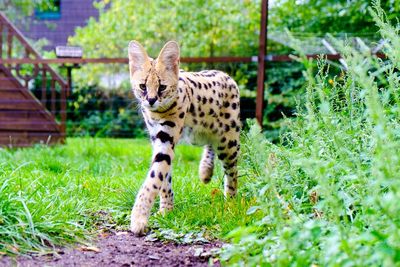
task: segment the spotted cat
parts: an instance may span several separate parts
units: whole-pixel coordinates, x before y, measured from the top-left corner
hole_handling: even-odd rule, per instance
[[[132,89],[141,106],[141,110],[152,142],[153,153],[151,166],[143,185],[138,193],[131,215],[131,232],[138,234],[144,233],[153,204],[158,194],[160,198],[160,212],[164,213],[173,208],[173,199],[171,166],[174,156],[174,147],[183,134],[188,136],[191,143],[204,146],[204,150],[199,169],[199,175],[202,182],[206,183],[210,182],[213,172],[215,153],[222,162],[224,169],[224,193],[226,197],[235,195],[237,191],[237,161],[239,154],[240,117],[239,94],[238,87],[234,80],[222,71],[208,70],[197,72],[187,72],[179,70],[180,52],[178,44],[173,41],[167,42],[156,59],[150,59],[142,45],[135,41],[131,41],[128,48],[129,60],[130,78]]]

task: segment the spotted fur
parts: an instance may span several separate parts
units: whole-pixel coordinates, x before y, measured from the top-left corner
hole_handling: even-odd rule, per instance
[[[174,156],[174,146],[185,135],[190,143],[205,146],[199,169],[200,180],[205,183],[210,182],[213,172],[215,155],[222,161],[224,169],[224,196],[234,196],[237,191],[237,159],[239,155],[240,114],[238,87],[233,79],[221,71],[209,70],[198,72],[185,72],[179,70],[179,45],[175,42],[168,42],[161,51],[157,59],[150,59],[143,47],[136,40],[129,43],[129,61],[131,85],[136,98],[140,101],[142,113],[149,132],[153,148],[152,164],[143,185],[138,193],[131,215],[131,231],[137,234],[144,233],[152,206],[157,196],[160,195],[160,212],[164,213],[173,208],[173,199],[171,166]]]

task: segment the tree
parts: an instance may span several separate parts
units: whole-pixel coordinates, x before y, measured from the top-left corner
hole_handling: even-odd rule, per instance
[[[361,36],[378,37],[378,28],[369,13],[368,8],[371,4],[371,0],[300,0],[276,0],[276,3],[271,10],[271,26],[272,30],[281,31],[286,28],[296,33],[314,35],[325,35],[326,33],[337,34],[344,34]],[[389,20],[396,20],[400,12],[400,1],[388,0],[381,0],[381,6],[387,13]]]
[[[212,56],[235,55],[247,56],[256,54],[258,46],[260,0],[176,0],[148,1],[134,0],[130,1],[120,0],[113,0],[108,8],[104,8],[109,4],[109,0],[103,0],[95,4],[101,12],[98,21],[90,19],[86,27],[76,29],[76,35],[69,39],[70,44],[83,46],[86,57],[127,57],[127,46],[130,40],[136,39],[147,49],[149,55],[155,57],[165,42],[169,40],[176,40],[180,43],[182,56]],[[100,75],[121,70],[121,66],[111,69],[104,66],[86,66],[85,81],[95,82],[99,79]],[[127,70],[125,65],[122,70]]]

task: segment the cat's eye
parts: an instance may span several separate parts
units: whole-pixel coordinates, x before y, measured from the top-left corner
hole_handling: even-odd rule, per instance
[[[147,89],[145,84],[139,84],[140,89],[144,91],[146,91],[146,89]]]
[[[160,93],[166,89],[168,87],[165,85],[160,84],[158,90]]]

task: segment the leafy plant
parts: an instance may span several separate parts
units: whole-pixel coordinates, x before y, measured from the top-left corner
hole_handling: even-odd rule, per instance
[[[257,196],[257,204],[248,210],[248,214],[262,218],[249,226],[238,228],[229,235],[234,244],[224,248],[223,259],[230,265],[263,266],[313,266],[397,266],[400,261],[400,206],[398,202],[400,185],[398,174],[400,170],[399,108],[399,63],[400,40],[398,29],[389,24],[378,2],[374,2],[372,17],[380,29],[381,36],[388,41],[384,49],[388,60],[380,60],[368,54],[356,51],[336,40],[331,39],[341,50],[348,66],[346,74],[330,81],[329,67],[323,59],[318,60],[317,76],[313,74],[313,64],[302,55],[299,59],[306,67],[305,75],[307,82],[305,101],[298,109],[298,119],[288,122],[288,132],[281,138],[281,144],[275,145],[265,140],[256,124],[252,126],[243,146],[243,167],[248,175],[255,180],[254,192]]]
[[[100,90],[95,87],[84,87],[75,90],[69,99],[68,107],[69,111],[67,124],[68,136],[85,136],[108,137],[142,137],[146,135],[145,125],[139,111],[136,103],[134,100],[131,92],[116,90],[106,91]]]

